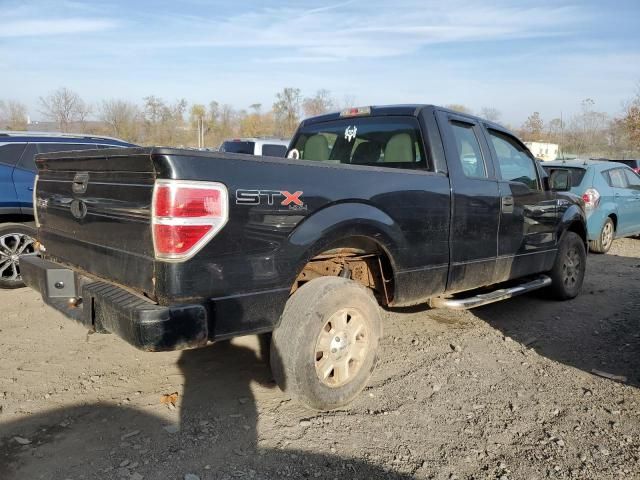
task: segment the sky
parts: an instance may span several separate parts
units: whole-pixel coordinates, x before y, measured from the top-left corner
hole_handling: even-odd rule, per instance
[[[272,105],[275,93],[285,87],[298,87],[306,97],[326,88],[339,100],[350,99],[359,105],[406,103],[463,104],[478,112],[483,106],[499,109],[503,122],[518,126],[534,111],[539,111],[545,120],[578,112],[582,99],[593,98],[596,109],[614,115],[621,113],[623,103],[636,93],[640,82],[640,0],[598,1],[405,0],[281,1],[276,2],[183,0],[179,1],[121,0],[0,0],[0,99],[15,99],[27,104],[31,118],[39,119],[38,98],[63,85],[74,90],[86,101],[96,104],[104,99],[119,98],[141,103],[143,97],[154,94],[170,102],[183,97],[190,103],[208,103],[213,100],[243,109],[260,102],[266,110]]]

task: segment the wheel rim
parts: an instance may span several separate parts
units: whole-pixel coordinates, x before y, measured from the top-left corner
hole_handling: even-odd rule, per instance
[[[582,264],[582,260],[576,248],[570,248],[565,255],[565,260],[563,263],[563,282],[567,288],[571,289],[575,287],[579,280]]]
[[[317,340],[314,355],[315,368],[317,376],[324,385],[334,388],[339,387],[347,383],[357,375],[363,364],[369,349],[369,335],[365,318],[356,308],[346,308],[336,312],[326,321],[321,330]]]
[[[0,236],[0,280],[16,282],[21,281],[19,262],[20,257],[25,254],[34,252],[34,239],[25,234],[13,233]]]
[[[613,240],[613,226],[611,222],[606,222],[603,228],[602,235],[602,244],[605,249],[609,248]]]

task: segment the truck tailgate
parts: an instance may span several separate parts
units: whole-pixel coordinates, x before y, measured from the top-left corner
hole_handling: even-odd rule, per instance
[[[47,258],[91,274],[154,295],[154,252],[150,226],[151,218],[151,202],[155,173],[149,149],[134,148],[130,149],[107,149],[94,152],[69,152],[41,155],[37,159],[39,177],[37,182],[34,207],[39,225],[38,238],[44,247]]]

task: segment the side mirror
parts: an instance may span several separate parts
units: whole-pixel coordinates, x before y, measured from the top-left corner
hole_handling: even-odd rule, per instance
[[[550,172],[549,178],[549,185],[551,190],[560,192],[569,191],[571,188],[571,172],[567,169],[555,169]]]

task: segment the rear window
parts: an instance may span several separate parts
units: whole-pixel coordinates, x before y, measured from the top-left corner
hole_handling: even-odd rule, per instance
[[[287,145],[269,144],[264,144],[262,147],[262,155],[266,156],[279,157],[285,157],[287,150]]]
[[[8,143],[10,144],[0,145],[0,164],[5,164],[11,166],[16,165],[22,154],[25,148],[26,143]]]
[[[296,159],[334,163],[365,165],[404,168],[425,168],[426,164],[418,122],[414,117],[357,117],[304,126],[300,129],[287,156]]]
[[[576,187],[580,185],[586,173],[586,169],[571,167],[573,168],[565,167],[548,167],[542,166],[547,174],[550,174],[551,171],[555,169],[560,168],[569,170],[571,177],[571,186]]]
[[[253,155],[254,153],[255,142],[247,141],[226,141],[221,145],[220,152],[236,153],[249,154]]]

